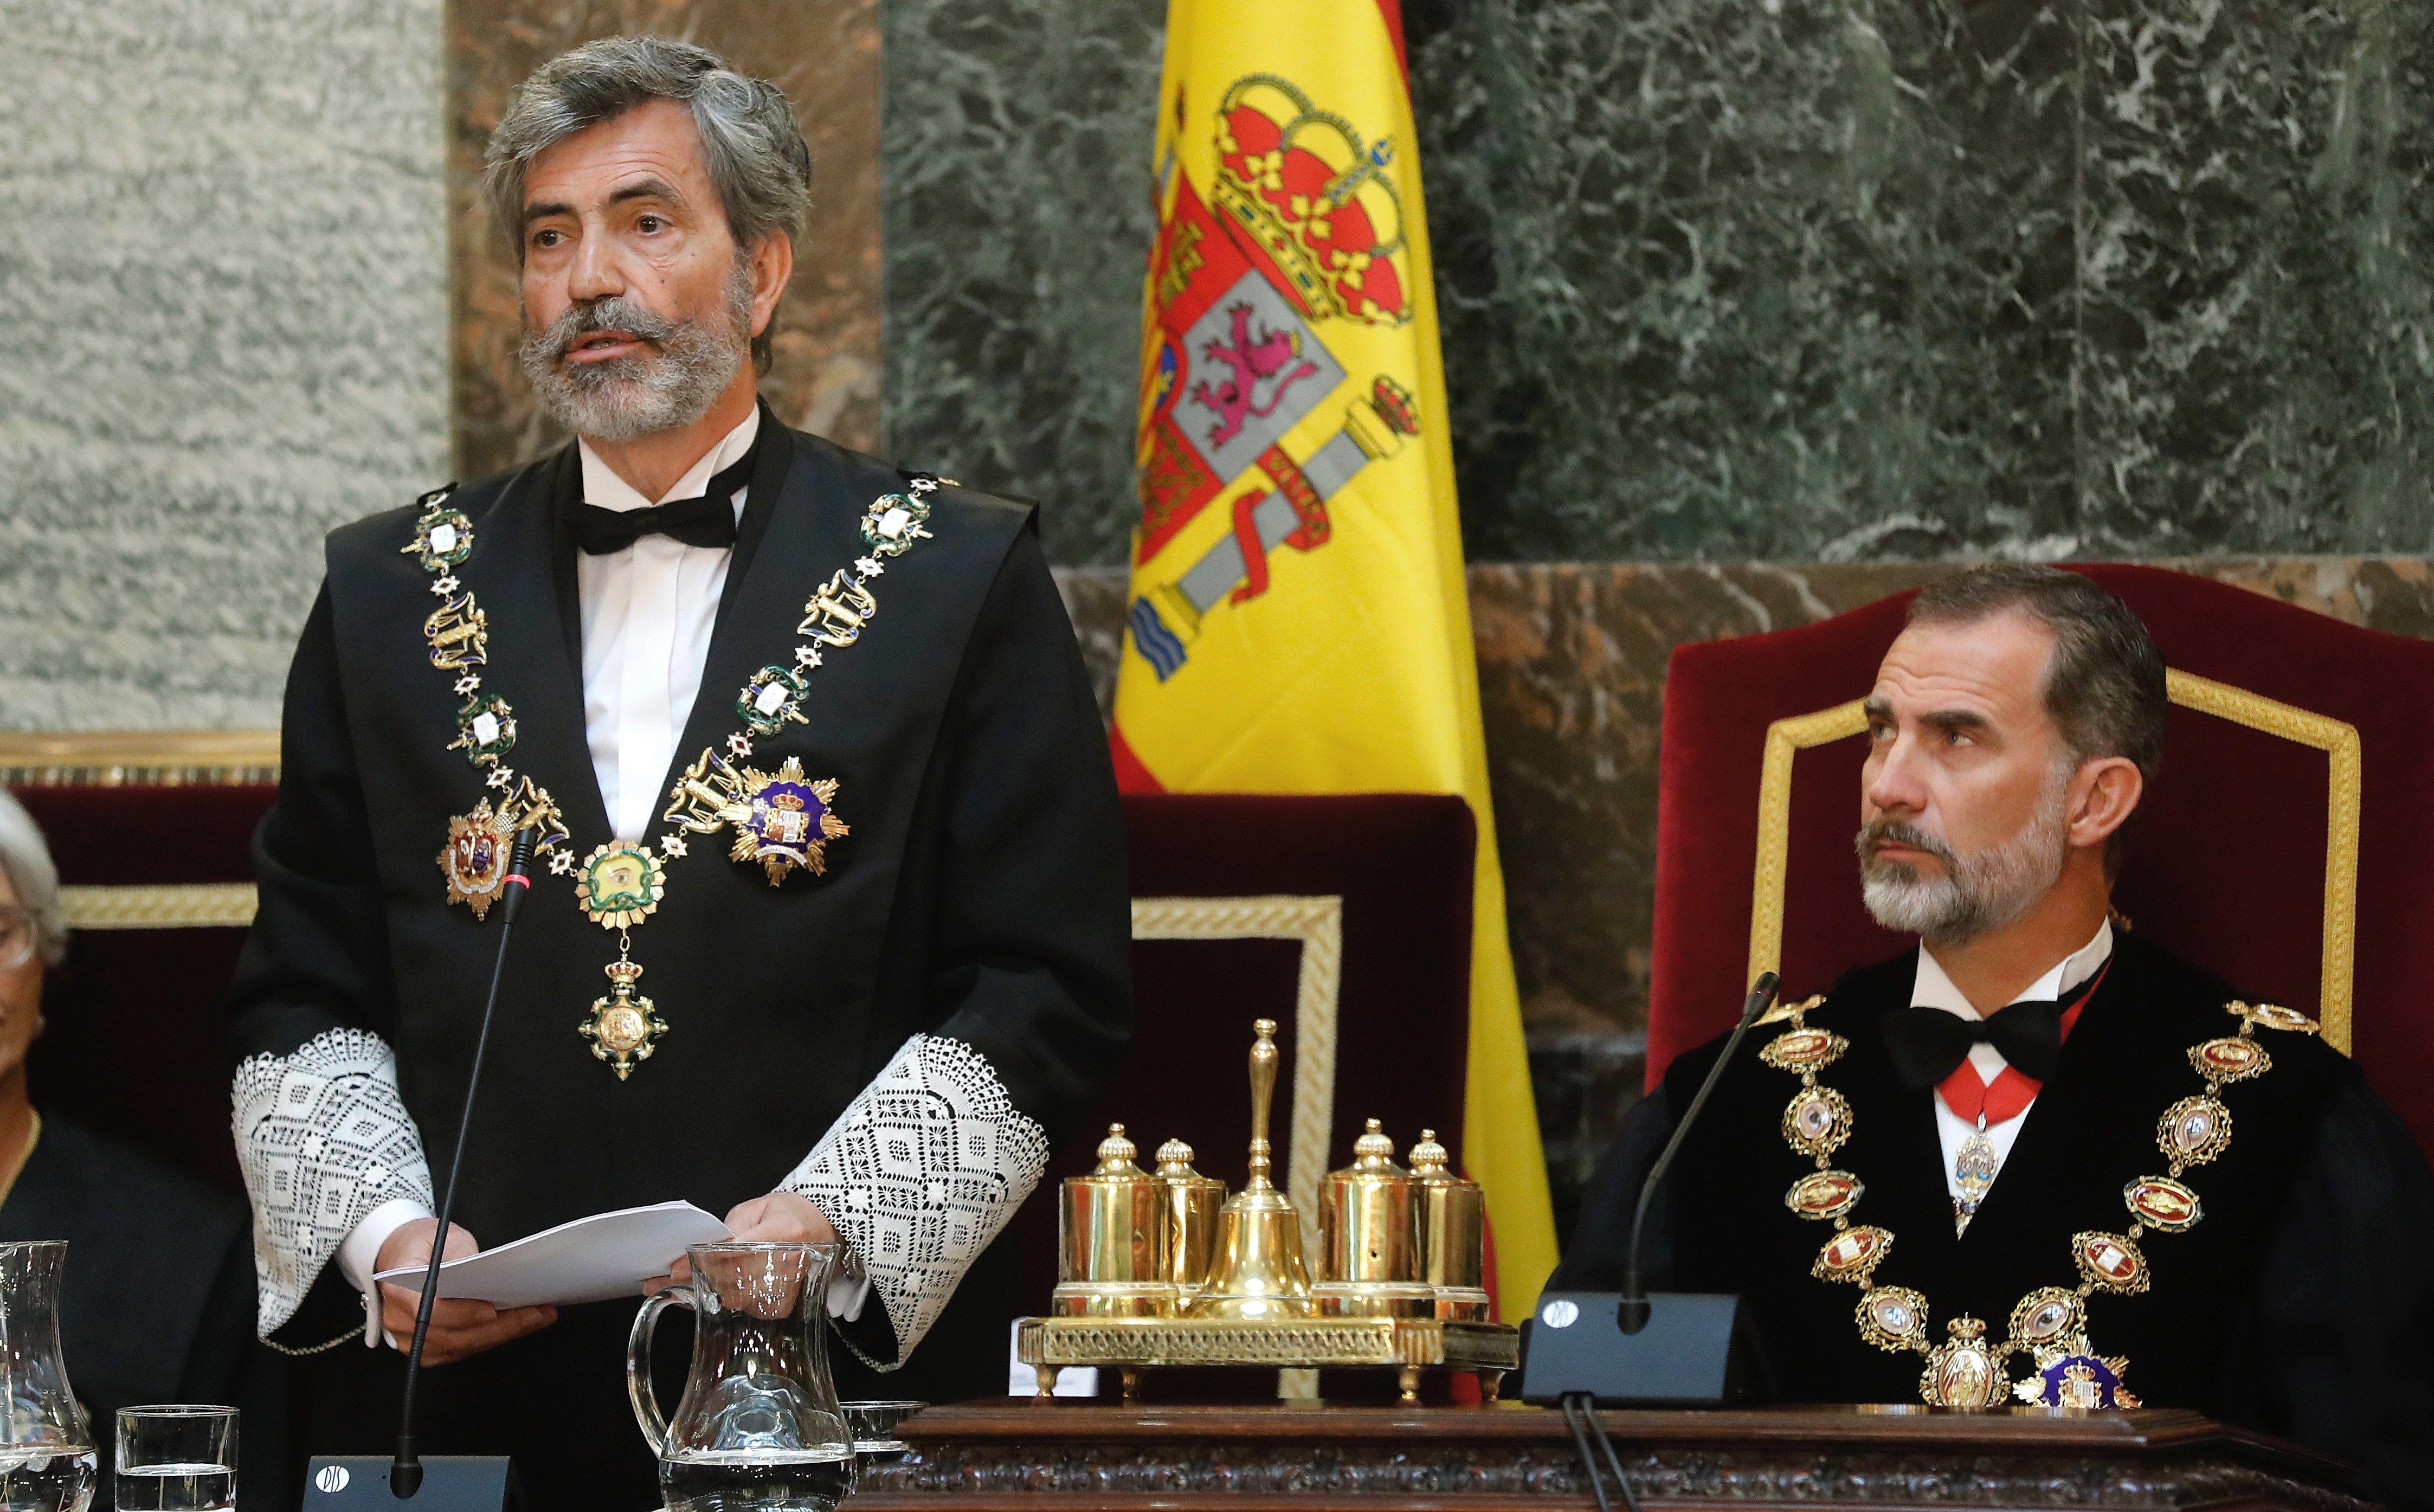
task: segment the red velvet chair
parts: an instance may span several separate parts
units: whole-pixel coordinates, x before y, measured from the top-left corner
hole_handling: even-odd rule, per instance
[[[2239,589],[2157,568],[2099,564],[2082,569],[2144,617],[2170,666],[2173,704],[2163,771],[2137,816],[2116,901],[2139,933],[2263,997],[2321,1018],[2329,1042],[2359,1057],[2370,1081],[2434,1149],[2434,1015],[2418,1008],[2424,946],[2434,935],[2434,747],[2425,737],[2434,702],[2434,644],[2366,630]],[[1802,628],[1678,647],[1670,663],[1663,719],[1649,1051],[1651,1087],[1673,1056],[1728,1028],[1752,977],[1779,964],[1787,998],[1823,991],[1844,968],[1894,954],[1912,942],[1877,928],[1863,911],[1852,849],[1864,749],[1858,708],[1904,617],[1905,593]]]

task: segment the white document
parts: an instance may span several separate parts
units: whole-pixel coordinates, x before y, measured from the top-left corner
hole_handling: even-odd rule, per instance
[[[473,1255],[445,1262],[439,1272],[439,1297],[487,1301],[503,1308],[545,1304],[563,1305],[641,1297],[642,1283],[666,1274],[690,1245],[725,1242],[732,1233],[722,1221],[689,1202],[677,1201],[584,1217]],[[420,1290],[425,1266],[418,1264],[379,1272],[375,1280]]]

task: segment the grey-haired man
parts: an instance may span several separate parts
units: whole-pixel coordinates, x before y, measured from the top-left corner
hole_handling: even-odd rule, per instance
[[[525,369],[539,397],[580,439],[555,455],[338,530],[288,686],[282,793],[256,843],[262,906],[237,986],[236,1133],[254,1198],[264,1335],[290,1346],[325,1343],[347,1297],[369,1342],[410,1336],[413,1295],[369,1278],[429,1255],[432,1168],[463,1104],[514,832],[533,828],[542,847],[509,955],[449,1248],[471,1249],[597,1211],[681,1197],[712,1207],[742,1238],[843,1241],[860,1282],[831,1292],[858,1355],[889,1370],[929,1332],[943,1336],[888,1395],[961,1396],[1003,1378],[1004,1308],[946,1302],[1042,1171],[1046,1136],[1109,1069],[1128,1032],[1127,918],[1118,803],[1096,710],[1026,508],[898,470],[780,425],[756,386],[810,201],[810,160],[782,94],[695,46],[618,38],[556,58],[524,83],[492,137],[488,188],[521,265]],[[426,1398],[426,1451],[514,1452],[549,1504],[656,1506],[647,1451],[623,1411],[622,1344],[631,1304],[502,1310],[457,1301],[436,1313],[428,1359],[453,1365]],[[382,1394],[360,1380],[320,1391],[317,1451],[384,1446]]]

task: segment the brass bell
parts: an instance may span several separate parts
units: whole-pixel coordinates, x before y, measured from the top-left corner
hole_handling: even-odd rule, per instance
[[[1273,1184],[1269,1120],[1278,1053],[1274,1042],[1276,1022],[1264,1019],[1255,1022],[1255,1043],[1250,1058],[1253,1123],[1246,1184],[1221,1209],[1214,1245],[1214,1261],[1208,1281],[1185,1311],[1191,1317],[1255,1320],[1307,1318],[1315,1314],[1297,1213],[1290,1202]]]
[[[1206,1282],[1210,1266],[1215,1231],[1226,1192],[1223,1182],[1197,1173],[1191,1164],[1195,1155],[1191,1145],[1178,1139],[1169,1141],[1157,1149],[1156,1176],[1161,1189],[1161,1211],[1165,1228],[1166,1277],[1177,1289],[1178,1302],[1185,1302]]]
[[[1371,1118],[1356,1142],[1354,1164],[1325,1177],[1321,1195],[1321,1271],[1315,1291],[1323,1314],[1333,1316],[1430,1316],[1432,1310],[1433,1292],[1417,1279],[1414,1189],[1412,1175],[1393,1161],[1393,1143],[1382,1131],[1380,1121]]]
[[[1490,1298],[1483,1287],[1483,1198],[1480,1185],[1449,1171],[1449,1154],[1430,1130],[1425,1129],[1410,1152],[1417,1214],[1418,1278],[1431,1289],[1435,1317],[1451,1320],[1486,1320],[1490,1312]]]
[[[1090,1174],[1064,1179],[1059,1212],[1059,1280],[1052,1295],[1052,1314],[1062,1316],[1163,1316],[1174,1312],[1175,1290],[1167,1277],[1161,1182],[1133,1163],[1138,1148],[1116,1123],[1097,1149],[1098,1165]]]

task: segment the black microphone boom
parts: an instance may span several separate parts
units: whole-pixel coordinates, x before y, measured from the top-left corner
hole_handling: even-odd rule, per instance
[[[416,1395],[431,1316],[434,1310],[472,1112],[498,997],[510,932],[530,882],[528,875],[537,830],[529,826],[516,833],[504,885],[502,928],[491,979],[470,1071],[460,1125],[441,1199],[406,1365],[396,1452],[389,1476],[389,1489],[398,1500],[412,1499],[421,1486],[424,1471],[418,1455],[414,1429]]]
[[[1648,1210],[1669,1166],[1709,1097],[1740,1042],[1774,996],[1780,980],[1774,971],[1762,972],[1752,988],[1738,1023],[1644,1179],[1637,1198],[1617,1311],[1617,1323],[1624,1334],[1637,1334],[1647,1326],[1652,1311],[1641,1280],[1640,1263],[1643,1232]]]

